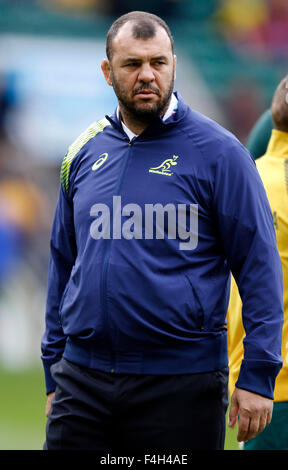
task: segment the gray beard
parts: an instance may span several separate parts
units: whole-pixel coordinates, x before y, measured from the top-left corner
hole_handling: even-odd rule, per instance
[[[171,80],[169,88],[166,94],[159,102],[154,104],[152,107],[144,109],[140,107],[139,108],[125,98],[124,92],[115,80],[112,73],[112,82],[114,91],[120,105],[123,110],[129,117],[138,122],[146,124],[149,123],[157,117],[157,116],[161,115],[163,116],[167,109],[169,105],[174,86],[174,80]],[[150,87],[147,84],[146,89]],[[143,85],[143,90],[145,88]]]
[[[168,97],[167,95],[160,101],[149,108],[144,108],[135,106],[128,103],[119,97],[118,98],[119,103],[121,104],[127,114],[132,118],[138,121],[147,123],[151,121],[160,115],[164,115],[169,105],[173,88],[171,92]]]

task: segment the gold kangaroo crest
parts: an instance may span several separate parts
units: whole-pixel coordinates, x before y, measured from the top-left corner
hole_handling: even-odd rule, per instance
[[[170,169],[171,166],[177,165],[177,162],[178,156],[174,155],[172,156],[174,157],[166,159],[160,166],[150,168],[149,171],[151,173],[155,173],[163,175],[169,176],[173,175],[173,173]]]

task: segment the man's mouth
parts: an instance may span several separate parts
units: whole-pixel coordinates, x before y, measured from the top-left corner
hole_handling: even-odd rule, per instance
[[[142,97],[147,98],[151,97],[155,95],[159,95],[160,94],[156,91],[151,89],[141,89],[134,92],[134,96],[136,95]]]

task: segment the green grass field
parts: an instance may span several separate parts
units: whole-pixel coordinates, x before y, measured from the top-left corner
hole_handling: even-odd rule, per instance
[[[45,407],[46,399],[43,378],[43,373],[41,368],[30,370],[26,370],[22,372],[12,372],[0,369],[0,450],[41,450],[45,439],[45,425],[46,421],[45,412]],[[238,445],[236,438],[236,430],[231,430],[227,428],[225,450],[238,450]]]

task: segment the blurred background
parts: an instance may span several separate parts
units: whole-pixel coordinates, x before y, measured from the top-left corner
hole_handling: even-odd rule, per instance
[[[178,69],[176,87],[191,107],[209,116],[232,131],[244,145],[251,128],[263,111],[269,107],[273,93],[279,81],[287,72],[288,8],[287,0],[130,0],[0,0],[0,449],[41,449],[44,441],[45,423],[45,389],[40,357],[40,343],[44,328],[45,303],[50,230],[59,189],[60,165],[69,145],[92,122],[114,111],[116,103],[112,89],[107,86],[100,69],[101,60],[105,57],[105,36],[112,22],[120,15],[132,10],[144,10],[161,16],[168,22],[174,36],[178,61]],[[234,432],[227,431],[226,449],[238,449]]]

